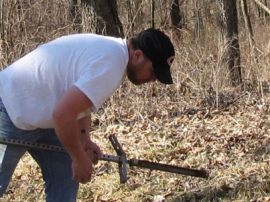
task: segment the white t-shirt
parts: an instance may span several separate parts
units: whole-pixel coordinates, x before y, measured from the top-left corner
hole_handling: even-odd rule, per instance
[[[38,128],[53,128],[53,123],[52,116],[53,110],[60,97],[74,85],[80,89],[94,104],[93,110],[97,110],[105,101],[121,84],[125,75],[128,58],[128,52],[126,40],[118,38],[103,36],[92,34],[73,34],[75,35],[64,36],[47,43],[39,46],[34,50],[4,69],[0,74],[0,96],[14,125],[21,129],[30,130]]]

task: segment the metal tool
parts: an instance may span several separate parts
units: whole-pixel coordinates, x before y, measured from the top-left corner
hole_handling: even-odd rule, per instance
[[[191,176],[195,177],[208,178],[208,173],[204,170],[199,170],[171,165],[158,163],[145,160],[135,159],[127,159],[126,154],[123,149],[121,145],[118,141],[115,135],[109,135],[109,139],[117,154],[117,156],[106,154],[102,154],[99,160],[108,161],[118,163],[119,172],[120,178],[120,183],[125,183],[127,180],[127,163],[130,166],[135,166],[143,168],[147,168],[153,170],[157,170],[174,173]],[[39,149],[56,152],[66,152],[64,148],[60,146],[44,144],[29,142],[21,140],[6,138],[0,137],[0,144],[3,144],[24,147],[30,149]]]

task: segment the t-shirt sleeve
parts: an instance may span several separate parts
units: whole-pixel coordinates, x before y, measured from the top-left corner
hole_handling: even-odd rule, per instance
[[[93,68],[89,68],[81,74],[79,78],[74,85],[80,89],[92,102],[94,106],[93,110],[95,111],[101,107],[104,102],[108,99],[121,84],[124,72],[121,69],[119,65],[124,65],[119,63],[119,61],[115,60],[105,60],[107,61],[100,62],[100,61],[94,64]]]

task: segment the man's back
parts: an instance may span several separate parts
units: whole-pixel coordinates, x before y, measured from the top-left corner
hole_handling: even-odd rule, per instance
[[[125,71],[128,59],[128,53],[125,40],[91,34],[76,34],[74,35],[64,36],[42,45],[9,66],[5,70],[0,73],[0,95],[14,124],[19,128],[28,130],[38,128],[53,128],[52,117],[53,108],[62,95],[74,85],[83,91],[92,101],[97,109],[120,84]],[[107,82],[107,85],[101,84],[101,80]]]

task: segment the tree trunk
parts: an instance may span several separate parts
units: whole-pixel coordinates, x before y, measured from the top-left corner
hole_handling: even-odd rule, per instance
[[[3,1],[0,1],[0,37],[1,41],[4,40],[4,32],[5,34],[4,29],[4,8],[3,3],[4,5]]]
[[[5,48],[4,39],[5,35],[4,24],[4,11],[3,7],[4,9],[3,3],[4,5],[3,1],[0,1],[0,69],[1,71],[4,67],[4,54]]]
[[[19,57],[25,53],[25,48],[26,44],[24,43],[20,43],[20,45],[16,46],[16,40],[25,41],[26,31],[23,16],[24,18],[24,13],[22,8],[23,2],[21,1],[15,0],[17,1],[1,1],[0,6],[0,66],[4,66],[12,62],[12,61],[15,57]]]
[[[233,87],[234,86],[238,86],[236,85],[242,84],[241,69],[240,64],[240,53],[238,35],[238,24],[236,4],[236,0],[217,0],[218,5],[220,12],[220,20],[219,24],[221,29],[221,33],[223,44],[219,47],[222,47],[222,65],[223,65],[228,68]]]
[[[127,6],[127,17],[129,26],[128,33],[126,34],[131,35],[133,36],[134,32],[134,28],[135,24],[134,21],[133,17],[134,19],[134,14],[132,5],[132,1],[128,0],[126,0]]]
[[[171,21],[173,28],[180,29],[184,28],[183,27],[182,21],[182,17],[181,13],[180,8],[179,0],[173,0],[172,3],[170,15],[171,19]]]
[[[257,57],[256,46],[254,38],[253,30],[252,27],[249,14],[248,11],[247,3],[246,0],[241,0],[241,6],[244,19],[246,30],[247,28],[248,34],[249,42],[252,55],[254,56],[256,61],[257,61]]]
[[[155,28],[155,0],[151,0],[151,27],[154,28]]]
[[[203,28],[203,20],[201,14],[200,2],[202,1],[199,0],[193,0],[194,8],[193,12],[194,18],[194,34],[195,38],[197,38],[201,36],[201,31]]]
[[[119,18],[118,13],[117,7],[116,0],[82,0],[82,3],[87,7],[92,7],[96,18],[95,26],[96,30],[96,33],[100,34],[113,36],[122,37],[124,36],[123,29],[122,25]]]

